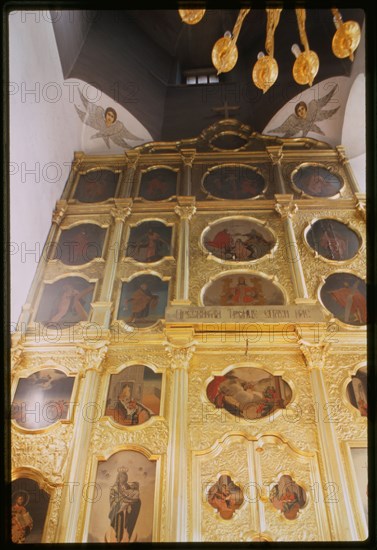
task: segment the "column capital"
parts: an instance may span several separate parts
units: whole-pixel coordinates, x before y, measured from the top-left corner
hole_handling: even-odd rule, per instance
[[[67,209],[67,201],[65,200],[60,200],[56,202],[56,206],[53,212],[52,217],[52,223],[54,223],[58,226],[59,226],[64,216]]]
[[[81,151],[75,151],[74,154],[74,159],[72,163],[73,170],[77,172],[85,156],[85,153]]]
[[[133,150],[129,150],[125,152],[125,155],[128,163],[128,167],[134,169],[136,166],[140,156],[140,152],[138,151]]]
[[[336,149],[338,155],[338,159],[339,161],[342,165],[349,161],[345,153],[345,149],[342,145],[338,145],[337,144]]]
[[[188,148],[187,149],[183,148],[184,149],[180,149],[180,154],[183,162],[185,166],[193,167],[192,166],[192,165],[196,155],[196,149],[192,149]]]
[[[276,212],[280,215],[283,220],[285,220],[294,216],[298,210],[297,204],[293,202],[293,195],[289,194],[274,194],[276,200],[275,207]]]
[[[356,208],[359,213],[365,222],[366,218],[366,197],[365,193],[358,193],[358,192],[354,194],[357,200],[356,203]]]
[[[195,197],[189,196],[177,196],[177,204],[174,209],[175,213],[182,219],[190,220],[196,212],[196,208],[195,203],[196,202]]]
[[[274,146],[268,146],[267,145],[266,150],[273,165],[278,165],[280,164],[283,157],[283,145],[276,145]]]
[[[99,373],[103,372],[103,360],[106,355],[108,348],[109,341],[102,340],[92,344],[82,344],[78,347],[82,355],[84,355],[84,366],[85,372],[94,371]]]
[[[172,342],[166,341],[164,345],[165,350],[170,360],[170,366],[173,371],[177,370],[181,370],[188,371],[190,361],[195,351],[196,347],[194,342],[192,342],[187,345],[183,346],[173,344]]]
[[[115,221],[119,221],[124,222],[131,214],[132,209],[133,201],[134,200],[130,199],[126,201],[122,200],[121,204],[116,201],[118,200],[115,200],[115,207],[111,209],[110,213],[115,220]]]
[[[304,340],[299,341],[301,351],[304,357],[305,362],[309,370],[316,369],[322,369],[325,367],[329,349],[330,345],[329,343],[321,342],[313,344]]]

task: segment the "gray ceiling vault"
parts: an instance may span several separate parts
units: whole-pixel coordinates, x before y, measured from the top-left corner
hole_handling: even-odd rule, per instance
[[[66,12],[54,22],[54,29],[64,77],[84,80],[107,94],[133,114],[148,130],[155,140],[174,140],[196,136],[206,127],[222,116],[211,110],[225,103],[239,106],[236,117],[260,133],[274,114],[289,100],[308,87],[296,84],[292,76],[293,56],[291,49],[292,43],[300,43],[296,17],[293,9],[283,9],[275,35],[275,57],[279,66],[278,80],[265,95],[251,82],[251,72],[259,51],[265,51],[266,14],[264,9],[251,9],[244,22],[237,43],[239,54],[237,65],[231,72],[221,75],[219,84],[185,85],[184,71],[212,68],[211,51],[214,43],[228,30],[232,30],[239,10],[208,10],[201,22],[193,26],[182,23],[177,10],[119,10]],[[335,57],[330,48],[335,29],[329,9],[307,9],[306,28],[310,46],[319,55],[320,67],[314,83],[333,77],[350,75],[352,63],[348,58],[342,60]],[[340,9],[344,20],[355,20],[362,26],[365,12],[360,9]]]

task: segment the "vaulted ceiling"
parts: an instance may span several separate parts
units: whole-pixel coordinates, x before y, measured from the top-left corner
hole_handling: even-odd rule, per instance
[[[60,58],[65,78],[78,78],[95,86],[124,107],[142,123],[156,140],[174,140],[198,135],[202,130],[221,116],[212,109],[227,103],[239,107],[236,113],[237,118],[261,133],[275,113],[288,101],[308,87],[296,84],[292,76],[293,56],[291,49],[292,43],[300,43],[295,10],[283,9],[275,35],[275,57],[279,66],[278,80],[265,95],[251,82],[251,72],[259,51],[265,51],[266,13],[264,9],[252,9],[244,21],[237,44],[239,52],[238,64],[231,72],[221,75],[219,84],[186,85],[184,75],[188,71],[212,68],[211,51],[214,43],[228,30],[232,30],[239,10],[208,10],[201,22],[193,26],[182,23],[177,10],[152,10],[86,11],[66,12],[53,23]],[[306,29],[310,46],[320,57],[320,68],[314,83],[330,78],[350,75],[352,63],[348,58],[342,60],[335,57],[330,47],[335,30],[330,9],[307,9]],[[343,20],[355,20],[362,26],[365,12],[360,9],[341,9]]]

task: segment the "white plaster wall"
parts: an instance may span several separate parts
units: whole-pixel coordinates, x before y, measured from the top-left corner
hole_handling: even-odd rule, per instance
[[[64,84],[53,29],[47,12],[18,12],[9,14],[10,117],[10,192],[11,290],[11,322],[16,323],[28,293],[43,246],[51,224],[51,214],[67,179],[74,150],[79,150],[81,125],[69,100],[69,90]],[[26,92],[34,89],[33,93]]]

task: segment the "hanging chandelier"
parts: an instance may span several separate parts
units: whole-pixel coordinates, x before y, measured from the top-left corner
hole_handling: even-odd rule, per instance
[[[252,71],[252,79],[255,85],[265,93],[275,82],[278,76],[278,65],[274,55],[274,34],[277,27],[282,9],[273,8],[266,8],[267,18],[265,48],[266,54],[262,51],[258,53],[257,60]],[[298,84],[311,86],[319,70],[319,59],[317,54],[310,49],[306,29],[306,10],[301,8],[295,9],[300,39],[303,50],[302,52],[298,44],[292,44],[291,51],[296,58],[292,70],[293,78]],[[244,19],[251,10],[241,8],[232,32],[228,31],[214,44],[212,51],[212,62],[218,74],[231,71],[237,63],[238,57],[237,41]],[[353,62],[355,49],[359,46],[361,30],[357,22],[353,21],[343,22],[342,17],[338,9],[334,8],[331,11],[336,30],[332,42],[332,50],[335,56],[339,58],[349,57]],[[178,11],[183,22],[192,25],[199,23],[205,15],[206,10],[182,10]]]

